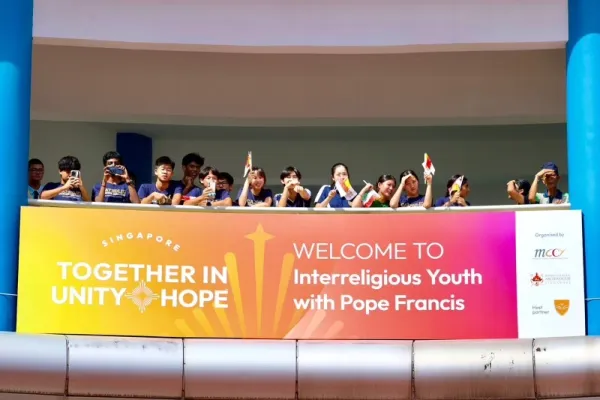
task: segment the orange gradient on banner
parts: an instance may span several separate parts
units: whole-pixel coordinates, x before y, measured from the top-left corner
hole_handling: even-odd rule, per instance
[[[189,337],[350,339],[355,338],[424,338],[517,337],[514,273],[507,273],[506,249],[500,254],[490,254],[492,267],[481,264],[483,284],[461,288],[423,285],[383,287],[377,290],[363,285],[296,284],[296,274],[374,273],[403,272],[421,273],[430,265],[416,257],[416,250],[408,246],[405,255],[410,260],[341,260],[335,257],[299,257],[298,246],[305,242],[339,244],[365,241],[384,244],[393,237],[396,241],[441,239],[447,227],[459,222],[453,215],[384,215],[252,214],[26,207],[22,211],[18,315],[18,332],[144,336]],[[343,311],[338,301],[343,295],[358,299],[392,299],[400,292],[412,297],[462,298],[469,304],[465,312],[401,312],[392,310],[367,313],[348,304]],[[514,215],[497,213],[493,221],[472,222],[470,231],[467,214],[460,224],[467,232],[462,239],[476,238],[492,222],[500,233],[485,233],[491,238],[490,249],[500,244],[493,236],[502,234],[503,224],[514,229]],[[301,307],[298,302],[318,298],[336,299],[334,307]],[[444,249],[448,257],[465,257],[459,244],[447,242]],[[393,218],[415,229],[404,233],[387,227]],[[464,270],[464,266],[436,260],[437,265],[448,272]],[[466,323],[474,318],[488,317],[493,312],[498,316],[484,324]],[[481,263],[480,256],[474,253],[473,259]],[[440,333],[439,324],[449,327]],[[513,287],[502,292],[502,286]]]

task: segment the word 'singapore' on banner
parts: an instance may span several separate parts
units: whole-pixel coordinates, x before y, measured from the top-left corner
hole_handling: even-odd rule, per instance
[[[426,285],[433,286],[483,285],[483,275],[474,268],[466,268],[461,272],[445,272],[440,268],[426,268],[423,273],[398,273],[384,269],[380,272],[375,272],[368,268],[362,268],[353,273],[340,272],[328,273],[315,269],[309,272],[303,272],[298,269],[294,270],[293,285],[332,286],[361,286],[371,289],[368,297],[358,297],[348,294],[342,294],[336,299],[325,293],[315,293],[306,298],[293,298],[295,309],[310,310],[352,310],[369,314],[378,311],[464,311],[466,306],[465,299],[458,297],[453,293],[446,298],[410,298],[402,292],[401,287]],[[293,243],[293,249],[298,260],[355,260],[379,262],[379,260],[409,261],[407,254],[407,246],[416,250],[413,254],[416,259],[436,261],[444,257],[444,247],[440,242],[425,243],[421,242],[405,243],[394,242],[382,245],[377,243],[345,243],[337,249],[332,243]],[[393,296],[384,298],[378,292],[385,287],[397,287]]]

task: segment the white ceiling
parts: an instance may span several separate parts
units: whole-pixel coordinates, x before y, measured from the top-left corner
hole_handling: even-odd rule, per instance
[[[116,48],[244,53],[339,54],[402,53],[474,50],[490,50],[563,48],[568,36],[568,0],[375,0],[312,0],[292,1],[270,0],[112,0],[92,1],[70,0],[35,0],[34,33],[36,43]]]
[[[565,122],[565,50],[512,51],[374,55],[290,55],[195,53],[70,47],[35,45],[32,87],[32,119],[182,125],[285,126],[378,126],[480,125]]]

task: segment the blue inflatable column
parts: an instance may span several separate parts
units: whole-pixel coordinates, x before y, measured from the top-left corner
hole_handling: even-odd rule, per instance
[[[30,115],[33,0],[0,0],[0,159],[4,167],[10,169],[11,183],[0,187],[0,331],[15,331],[16,313],[20,208],[27,203],[27,193]]]
[[[587,328],[588,335],[600,335],[600,209],[597,198],[600,192],[600,0],[569,0],[569,38],[567,48],[567,133],[569,188],[573,209],[582,210],[584,218]]]

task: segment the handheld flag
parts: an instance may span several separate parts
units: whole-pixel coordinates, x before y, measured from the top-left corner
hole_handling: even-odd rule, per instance
[[[376,191],[372,190],[362,196],[362,203],[364,207],[371,207],[374,201],[379,200],[380,196]]]
[[[243,177],[245,178],[252,169],[252,153],[253,152],[249,151],[246,159],[244,173]]]
[[[336,181],[336,189],[339,193],[341,197],[345,197],[348,200],[352,200],[355,196],[356,198],[357,193],[352,187],[350,182],[348,178],[343,179],[345,180],[340,181]]]
[[[460,176],[460,177],[456,179],[452,185],[450,192],[451,195],[454,192],[460,191],[462,187],[464,176]]]
[[[424,161],[422,165],[424,169],[424,172],[425,176],[430,175],[435,175],[435,168],[430,157],[429,157],[427,153],[425,153],[424,156]]]

